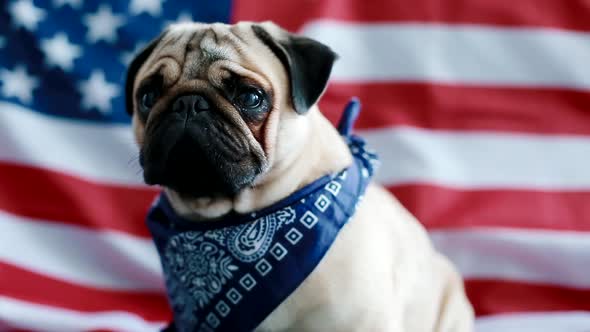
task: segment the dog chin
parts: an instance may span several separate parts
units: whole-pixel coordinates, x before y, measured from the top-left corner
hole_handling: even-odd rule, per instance
[[[199,144],[186,135],[177,141],[165,154],[167,158],[150,158],[143,154],[141,158],[143,169],[144,181],[150,185],[158,185],[169,188],[183,197],[192,198],[215,197],[233,197],[243,189],[250,186],[260,172],[258,167],[253,166],[244,166],[252,163],[246,160],[239,163],[221,160],[220,154],[216,154],[215,158],[209,153],[203,151]]]

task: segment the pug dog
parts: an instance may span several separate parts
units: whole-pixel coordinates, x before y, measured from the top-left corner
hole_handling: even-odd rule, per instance
[[[282,200],[328,174],[335,174],[353,164],[353,156],[342,136],[318,109],[317,102],[326,87],[336,55],[328,46],[306,37],[287,32],[271,22],[241,22],[233,25],[190,23],[173,24],[137,55],[128,68],[126,87],[126,107],[132,118],[133,132],[140,151],[140,162],[146,184],[161,186],[173,213],[194,224],[212,224],[228,216],[256,213]],[[423,227],[387,190],[371,181],[352,216],[341,229],[321,260],[296,288],[255,326],[255,331],[350,331],[465,332],[473,330],[474,313],[465,295],[462,279],[448,259],[434,249]],[[225,300],[218,303],[216,315],[198,318],[207,322],[211,331],[223,314]],[[177,322],[171,329],[192,330]],[[200,285],[209,288],[219,285],[219,281]],[[195,284],[201,280],[188,280],[183,276],[183,281]],[[204,247],[206,252],[213,253],[212,247]]]

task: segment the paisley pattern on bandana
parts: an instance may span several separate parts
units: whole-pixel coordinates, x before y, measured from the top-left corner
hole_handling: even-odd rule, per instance
[[[323,177],[270,207],[249,215],[234,216],[230,219],[206,223],[197,223],[185,220],[175,214],[165,194],[161,194],[148,214],[147,223],[152,234],[161,259],[168,295],[174,314],[174,329],[178,331],[252,331],[282,302],[298,287],[319,263],[335,239],[338,233],[354,213],[378,164],[376,155],[365,147],[365,142],[358,137],[350,134],[350,127],[358,111],[348,108],[344,116],[344,125],[339,126],[354,158],[353,164],[340,172]]]
[[[215,240],[220,244],[226,246],[235,258],[243,262],[253,262],[259,260],[268,250],[271,242],[276,230],[280,229],[283,225],[292,223],[295,217],[295,212],[292,207],[287,207],[267,216],[256,219],[254,222],[237,226],[232,228],[226,228],[207,231],[204,234],[205,237]]]
[[[233,258],[216,244],[205,240],[204,236],[197,232],[186,232],[175,236],[170,240],[166,249],[163,262],[164,268],[168,272],[166,280],[167,286],[170,290],[170,297],[174,310],[180,313],[184,320],[193,325],[197,323],[194,308],[203,309],[215,295],[219,294],[226,282],[234,276],[234,272],[238,270],[237,266],[233,264]],[[190,297],[182,295],[190,293]]]
[[[220,292],[229,279],[232,279],[239,268],[233,263],[235,259],[247,263],[258,261],[261,257],[267,253],[276,231],[284,225],[291,224],[295,219],[296,214],[294,209],[289,206],[276,212],[257,219],[251,223],[239,225],[235,227],[210,230],[203,232],[194,231],[181,233],[172,237],[165,249],[163,264],[166,275],[166,284],[174,311],[178,312],[183,321],[191,328],[196,328],[199,321],[196,308],[203,309],[210,303],[211,299]],[[187,300],[186,293],[191,295]]]

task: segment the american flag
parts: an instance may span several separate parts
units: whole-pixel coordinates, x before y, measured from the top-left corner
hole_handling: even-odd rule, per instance
[[[454,262],[464,276],[467,292],[477,312],[477,332],[590,332],[590,2],[586,0],[413,0],[286,0],[282,1],[240,0],[195,0],[188,2],[168,0],[92,1],[74,0],[0,0],[0,331],[157,331],[171,316],[165,296],[159,262],[143,218],[157,190],[143,185],[123,98],[123,84],[126,65],[138,49],[173,21],[234,22],[242,20],[272,20],[293,32],[300,32],[330,45],[341,55],[319,108],[334,122],[351,96],[359,96],[364,106],[358,130],[380,154],[383,164],[377,176],[427,228],[436,246]]]

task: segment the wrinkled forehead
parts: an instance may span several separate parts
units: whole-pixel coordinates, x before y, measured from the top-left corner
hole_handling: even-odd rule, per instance
[[[236,51],[245,40],[240,39],[239,34],[244,34],[248,32],[244,27],[239,28],[224,24],[211,24],[186,23],[171,25],[154,51],[154,55],[160,57],[176,57],[179,62],[183,57],[193,56],[211,61],[236,58],[240,54]]]
[[[251,28],[251,24],[246,23],[242,24],[230,25],[219,23],[212,24],[190,23],[172,24],[166,31],[150,56],[140,70],[138,78],[143,78],[157,71],[161,71],[166,64],[177,67],[170,76],[178,75],[175,79],[184,78],[188,79],[207,76],[208,67],[216,62],[225,60],[230,62],[239,63],[243,65],[255,61],[256,55],[252,48],[260,48],[260,43]]]

